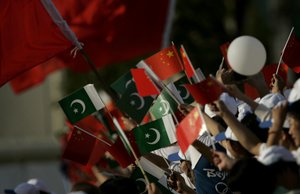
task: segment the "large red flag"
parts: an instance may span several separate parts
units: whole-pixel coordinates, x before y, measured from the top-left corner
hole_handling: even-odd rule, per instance
[[[181,45],[180,50],[181,56],[183,63],[183,67],[184,65],[185,72],[188,78],[190,78],[194,76],[196,72],[195,71],[195,70],[187,54],[183,45]]]
[[[195,100],[196,101],[200,104],[203,105],[210,103],[211,103],[219,98],[219,97],[225,90],[224,86],[213,78],[209,76],[204,80],[198,83],[194,84],[186,84],[184,85],[188,90]]]
[[[299,73],[300,71],[300,59],[299,55],[300,47],[300,38],[296,36],[296,35],[293,31],[289,39],[286,47],[283,54],[282,59],[291,69],[297,73]]]
[[[198,107],[195,107],[179,124],[176,130],[177,140],[179,146],[182,152],[185,153],[190,145],[197,139],[201,130],[205,124],[203,119],[202,118],[200,111]]]
[[[144,69],[138,68],[140,69],[132,69],[130,70],[133,78],[134,79],[137,90],[140,96],[145,97],[145,96],[158,95],[160,92],[156,86],[146,73]]]
[[[58,27],[52,20],[39,0],[24,0],[22,1],[0,1],[0,77],[0,86],[4,84],[21,73],[49,59],[55,55],[69,48],[73,44],[68,40],[67,40]]]
[[[58,9],[80,41],[84,43],[84,49],[98,68],[106,65],[118,63],[151,53],[161,48],[166,27],[167,21],[168,11],[170,7],[170,0],[154,0],[150,1],[130,0],[116,0],[112,1],[96,0],[53,0]],[[71,56],[66,55],[64,59],[68,65],[75,71],[89,71],[90,67],[86,63],[81,55],[77,55],[74,61]]]
[[[55,71],[65,67],[65,64],[60,60],[56,57],[52,58],[46,62],[36,66],[29,70],[22,73],[21,74],[10,81],[10,84],[13,90],[16,94],[18,94],[32,87],[42,83],[47,77],[48,74],[50,74]]]
[[[174,45],[164,49],[148,58],[144,60],[146,64],[150,65],[149,66],[153,71],[161,80],[165,80],[177,73],[178,73],[183,70],[183,68],[176,49]]]

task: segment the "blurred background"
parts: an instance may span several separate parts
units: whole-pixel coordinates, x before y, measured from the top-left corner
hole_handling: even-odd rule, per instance
[[[156,14],[155,19],[163,18],[164,27],[158,33],[156,28],[142,33],[138,23],[131,25],[116,22],[110,25],[106,23],[112,18],[107,14],[102,14],[101,22],[93,23],[105,32],[94,36],[79,38],[80,42],[91,41],[101,45],[101,41],[96,42],[99,36],[106,36],[106,45],[116,44],[111,52],[126,52],[131,49],[143,50],[143,52],[134,51],[126,57],[112,54],[113,60],[100,60],[96,58],[110,58],[109,52],[102,52],[95,47],[91,56],[97,67],[99,74],[108,86],[123,74],[133,67],[142,59],[170,45],[172,40],[177,46],[183,44],[195,68],[200,67],[206,76],[216,72],[222,59],[222,55],[219,48],[223,43],[228,42],[241,35],[250,35],[259,39],[264,45],[267,51],[267,64],[278,62],[281,51],[294,24],[299,22],[300,1],[294,0],[285,1],[273,0],[193,0],[186,1],[182,0],[163,0],[156,3],[150,13],[146,12],[149,7],[137,6],[133,9],[125,9],[119,13],[121,18],[123,13],[127,11],[136,18],[141,17],[137,13]],[[79,65],[86,66],[86,70],[75,71],[70,68],[62,68],[49,74],[29,87],[16,92],[12,89],[13,83],[8,83],[0,88],[0,192],[8,188],[13,188],[18,184],[32,178],[41,178],[55,193],[67,193],[70,188],[70,183],[64,175],[60,157],[61,153],[61,143],[60,135],[66,131],[65,122],[65,117],[57,102],[66,95],[89,83],[94,83],[97,90],[106,89],[98,80],[87,64],[82,63]],[[91,19],[95,19],[101,13],[107,13],[109,9],[116,8],[115,4],[119,4],[118,10],[127,6],[127,1],[106,2],[93,0],[82,3],[80,13],[88,13],[93,10],[98,12]],[[76,34],[80,32],[75,20],[71,19],[76,0],[68,0],[61,2],[53,1]],[[130,29],[133,34],[117,33],[110,37],[110,33],[114,33],[113,29],[124,29]],[[159,43],[148,48],[149,41],[154,41],[148,37],[158,36]],[[126,40],[136,39],[140,40],[140,45],[119,41],[113,39]],[[165,10],[159,8],[162,3],[167,5]],[[101,5],[105,8],[97,9],[91,9]],[[164,10],[165,14],[157,15]],[[147,19],[145,23],[151,25]],[[151,18],[155,16],[146,15]]]

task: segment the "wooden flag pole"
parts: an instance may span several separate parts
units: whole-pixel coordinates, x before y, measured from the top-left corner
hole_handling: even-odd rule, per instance
[[[281,64],[283,55],[284,53],[289,40],[294,30],[294,28],[293,26],[290,32],[286,42],[285,43],[284,47],[280,55],[280,57],[277,67],[275,75],[276,74],[277,75]]]
[[[109,146],[111,146],[111,144],[98,137],[87,131],[82,128],[78,127],[80,126],[74,125],[74,127],[87,134],[95,138],[103,143],[104,143]]]
[[[137,156],[129,141],[127,137],[123,131],[121,127],[116,118],[113,118],[113,122],[120,134],[120,135],[125,142],[122,143],[128,144],[127,145],[132,153],[136,161],[137,166],[139,167],[144,177],[147,184],[148,186],[150,183],[150,182],[144,170],[141,165]]]

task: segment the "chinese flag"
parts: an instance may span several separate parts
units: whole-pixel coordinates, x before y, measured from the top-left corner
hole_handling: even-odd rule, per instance
[[[140,96],[144,97],[145,96],[157,95],[160,93],[158,89],[152,81],[148,76],[145,71],[145,69],[132,69],[130,70],[133,78],[134,79],[137,90]]]
[[[98,136],[99,135],[103,135],[108,132],[105,126],[96,118],[92,115],[89,115],[76,123],[77,126],[86,130],[94,135]]]
[[[195,107],[179,124],[176,130],[177,141],[180,148],[183,153],[185,153],[190,145],[197,139],[201,130],[205,124],[203,119],[202,119],[200,111],[198,107]]]
[[[190,78],[194,76],[195,74],[195,70],[187,54],[183,45],[181,45],[180,50],[181,56],[183,63],[183,67],[184,65],[185,72],[188,78]]]
[[[286,47],[283,54],[282,59],[284,62],[286,64],[297,73],[299,73],[300,71],[300,59],[299,55],[300,47],[300,39],[296,35],[293,31],[289,39]]]
[[[271,86],[271,81],[274,73],[275,75],[278,64],[269,64],[271,65],[266,65],[262,70],[262,72],[264,76],[265,81],[268,86]],[[255,99],[260,96],[259,95],[258,91],[252,86],[246,82],[244,84],[244,93],[248,96],[253,99]],[[287,83],[288,67],[286,64],[281,64],[278,71],[278,75]],[[270,88],[271,90],[271,87]]]
[[[0,77],[0,86],[17,76],[21,73],[28,70],[37,65],[46,61],[57,54],[71,47],[72,43],[68,40],[65,37],[56,24],[52,20],[39,0],[25,0],[21,1],[0,1]]]
[[[118,137],[114,144],[111,146],[110,146],[108,151],[120,165],[121,167],[125,168],[129,165],[133,163],[134,163],[135,160],[130,156],[123,143],[121,139]]]
[[[144,60],[154,72],[161,80],[165,80],[177,73],[183,70],[177,51],[174,45],[168,47],[153,55],[145,60]]]
[[[207,77],[206,79],[198,83],[194,84],[185,84],[184,86],[188,89],[190,93],[193,97],[199,104],[204,105],[210,103],[211,103],[219,98],[219,97],[225,90],[224,86],[213,78],[211,77]]]
[[[65,65],[62,61],[55,57],[54,57],[49,60],[43,63],[36,66],[29,70],[22,73],[17,77],[11,80],[10,84],[13,90],[16,94],[18,94],[34,86],[36,86],[40,84],[47,78],[48,74],[49,74],[65,67]]]
[[[227,67],[230,67],[230,65],[228,61],[227,56],[228,48],[230,44],[231,43],[227,42],[221,45],[219,46],[221,47],[219,47],[224,58],[225,64],[226,62]]]
[[[74,128],[71,135],[64,152],[62,157],[66,159],[73,160],[71,161],[77,162],[83,165],[85,165],[89,162],[92,151],[93,152],[96,141],[96,138],[81,130]]]
[[[105,152],[109,150],[110,145],[112,145],[112,143],[108,138],[102,137],[101,138],[102,140],[106,142],[107,142],[107,144],[97,139],[96,138],[96,142],[89,158],[88,165],[92,166],[96,164],[100,161],[101,157],[105,155]]]
[[[119,63],[152,53],[161,48],[163,40],[163,35],[165,31],[167,23],[167,18],[170,6],[170,0],[153,0],[149,1],[131,0],[115,0],[111,1],[99,0],[53,0],[54,3],[64,19],[65,19],[80,41],[84,43],[84,49],[94,63],[98,67],[103,67],[107,65]],[[67,52],[63,59],[68,66],[73,70],[77,72],[86,72],[92,70],[79,53],[74,60]]]

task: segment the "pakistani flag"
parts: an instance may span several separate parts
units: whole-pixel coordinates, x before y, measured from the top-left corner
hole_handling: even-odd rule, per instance
[[[121,96],[125,93],[126,90],[129,86],[134,85],[134,81],[130,71],[128,72],[127,73],[123,75],[118,79],[110,85],[113,90]]]
[[[117,103],[117,107],[123,112],[127,114],[138,123],[140,123],[149,110],[155,98],[151,96],[143,97],[138,94],[135,84],[130,84],[121,98]]]
[[[170,190],[169,190],[167,185],[166,183],[166,179],[165,181],[161,181],[165,178],[164,171],[164,170],[159,167],[148,160],[142,157],[140,161],[141,165],[145,172],[150,182],[152,182],[156,184],[162,193],[166,194],[177,193]],[[138,190],[140,194],[146,194],[148,193],[145,179],[140,169],[138,168],[136,168],[132,173],[130,178],[134,180],[137,186]]]
[[[101,109],[105,106],[102,102],[100,97],[97,92],[93,84],[89,84],[83,87],[84,88],[79,89],[68,96],[60,100],[59,103],[65,114],[70,122],[73,124],[78,121],[95,112]]]
[[[175,114],[175,111],[176,113],[178,109],[177,108],[178,106],[176,102],[169,94],[166,90],[165,88],[160,95],[159,95],[154,104],[150,109],[150,112],[153,117],[153,118],[158,119],[169,114]]]
[[[192,96],[188,90],[184,87],[184,84],[190,83],[189,82],[186,76],[184,76],[175,82],[174,83],[175,86],[179,92],[180,95],[184,102],[185,103],[190,104],[194,102],[194,100]]]
[[[169,114],[162,118],[148,123],[135,128],[133,130],[136,141],[136,143],[142,155],[169,145],[177,141],[175,131],[175,126],[171,115]]]

